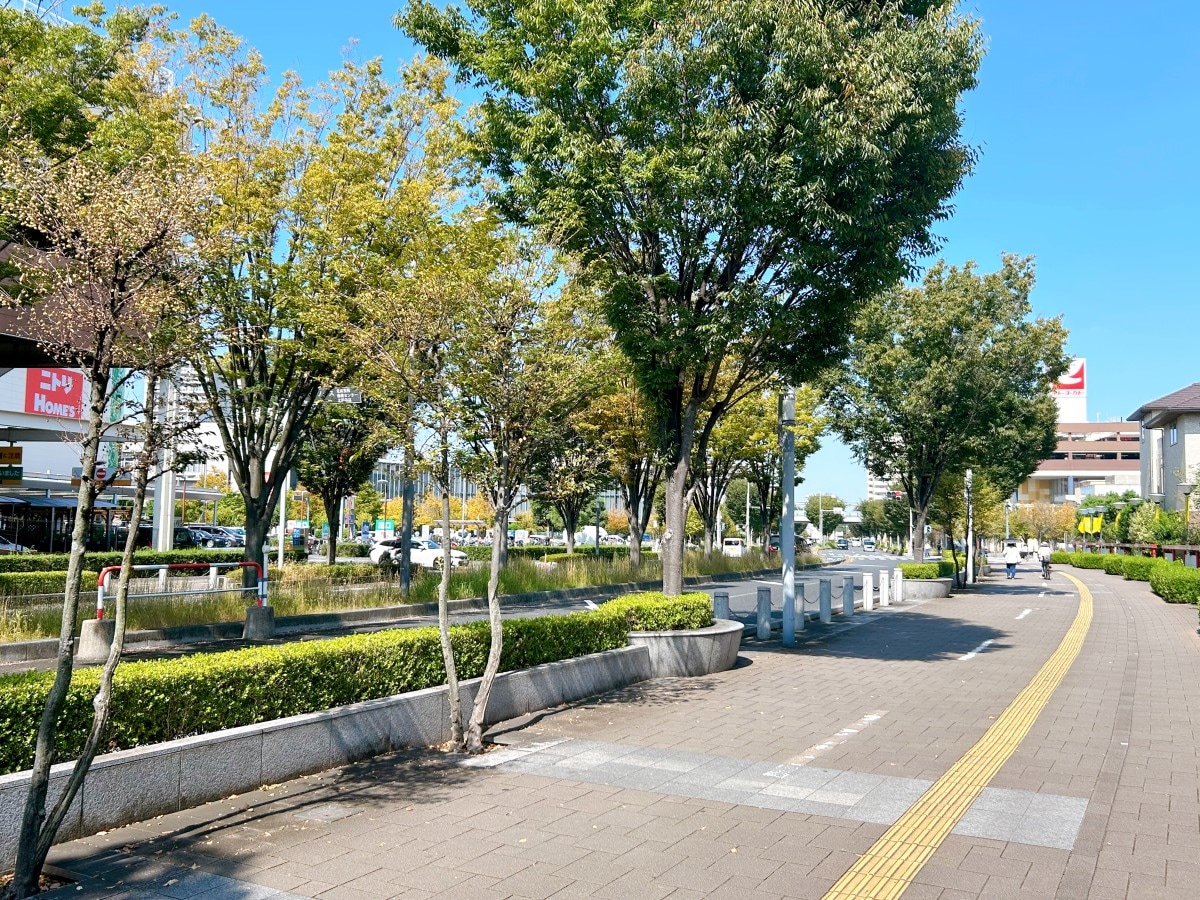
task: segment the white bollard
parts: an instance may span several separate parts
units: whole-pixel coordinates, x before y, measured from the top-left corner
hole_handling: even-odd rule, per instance
[[[898,567],[894,570],[893,589],[893,601],[897,604],[903,602],[903,571]]]
[[[831,579],[819,579],[819,613],[820,621],[824,624],[831,624],[832,615]]]
[[[879,595],[880,607],[886,607],[890,606],[890,588],[888,571],[880,571],[880,578]]]
[[[797,582],[795,586],[796,592],[795,617],[795,632],[803,631],[805,627],[805,586],[803,582]]]
[[[855,587],[853,576],[845,576],[843,583],[842,598],[842,613],[845,618],[853,617],[855,601],[854,597]]]
[[[208,568],[208,588],[211,590],[215,590],[218,585],[218,569],[215,565]]]
[[[729,595],[728,591],[717,591],[713,593],[714,619],[727,620],[731,618],[730,612]]]
[[[771,588],[767,587],[759,587],[757,593],[757,636],[759,640],[768,640],[770,636]]]
[[[865,573],[863,577],[863,611],[872,611],[873,607],[873,602],[874,580],[873,575],[869,573]]]

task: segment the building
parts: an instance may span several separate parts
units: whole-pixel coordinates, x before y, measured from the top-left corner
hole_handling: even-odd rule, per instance
[[[1086,359],[1076,358],[1057,385],[1054,395],[1059,411],[1056,450],[1017,488],[1017,503],[1083,503],[1087,497],[1138,489],[1140,481],[1141,453],[1139,427],[1135,422],[1087,422]]]
[[[865,499],[868,501],[889,499],[892,491],[892,485],[896,483],[899,479],[894,477],[890,478],[880,478],[873,475],[868,470],[867,475],[867,483]]]
[[[1140,425],[1140,443],[1141,451],[1140,484],[1142,496],[1159,502],[1167,509],[1184,509],[1186,505],[1184,485],[1194,485],[1200,474],[1200,382],[1140,406],[1129,418]]]

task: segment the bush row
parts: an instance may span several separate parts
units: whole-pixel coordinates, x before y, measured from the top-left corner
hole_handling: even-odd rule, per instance
[[[443,684],[445,677],[437,628],[404,629],[161,660],[121,664],[114,679],[112,717],[106,736],[105,750],[124,749],[398,694]],[[712,621],[711,600],[702,592],[669,599],[659,594],[630,595],[604,603],[597,611],[505,620],[501,669],[507,671],[626,646],[628,630],[665,630],[708,626]],[[19,771],[31,766],[36,728],[53,676],[52,671],[0,677],[0,773]],[[62,717],[56,745],[57,760],[76,758],[90,725],[92,700],[98,684],[98,668],[76,670]],[[480,621],[450,629],[460,678],[481,675],[490,645],[489,624]]]
[[[64,594],[67,571],[34,571],[32,572],[0,572],[0,595],[8,596],[21,595],[56,594],[60,595]],[[85,591],[95,590],[98,576],[98,571],[84,570],[81,588]]]
[[[134,565],[154,565],[176,563],[188,563],[235,562],[245,558],[242,550],[221,550],[188,549],[162,552],[152,551],[135,551]],[[66,571],[69,561],[69,555],[64,553],[52,554],[14,554],[0,557],[0,572],[43,572]],[[119,552],[90,552],[85,555],[85,568],[98,571],[109,566],[120,565],[123,553]]]
[[[949,577],[953,577],[955,573],[955,567],[953,561],[943,559],[928,561],[921,563],[901,563],[897,566],[903,574],[904,578],[912,580],[925,580]]]
[[[1052,563],[1069,563],[1077,568],[1100,569],[1111,575],[1121,575],[1128,580],[1149,582],[1152,590],[1167,602],[1200,604],[1200,570],[1188,567],[1180,560],[1172,562],[1165,559],[1130,555],[1075,552],[1052,554]]]
[[[628,548],[612,547],[601,546],[598,558],[594,547],[578,548],[576,553],[572,554],[565,552],[548,553],[543,556],[536,557],[543,561],[555,563],[574,560],[587,561],[585,560],[600,558],[610,562],[616,559],[628,559]],[[641,554],[641,561],[655,560],[659,555],[651,551],[643,550]]]

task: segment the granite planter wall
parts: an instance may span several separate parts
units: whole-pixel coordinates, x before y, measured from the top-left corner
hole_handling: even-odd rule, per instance
[[[704,629],[629,633],[629,645],[647,648],[652,677],[692,677],[723,671],[733,667],[745,628],[740,622],[718,619],[713,625]]]
[[[933,579],[903,579],[903,591],[905,600],[919,600],[949,597],[953,583],[953,579],[948,577]]]

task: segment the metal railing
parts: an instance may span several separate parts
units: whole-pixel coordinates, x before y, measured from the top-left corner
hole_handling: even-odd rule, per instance
[[[159,573],[158,583],[160,590],[148,592],[137,591],[138,598],[157,597],[178,597],[184,594],[199,596],[217,594],[256,592],[256,606],[265,606],[267,601],[267,576],[262,564],[254,561],[215,563],[175,563],[131,566],[132,571],[155,571]],[[208,588],[203,590],[167,591],[167,573],[182,570],[208,570]],[[232,569],[254,568],[258,577],[256,587],[238,587],[218,586],[219,569]],[[101,621],[104,617],[105,596],[113,573],[120,573],[122,566],[108,566],[100,571],[97,580],[96,618]]]

